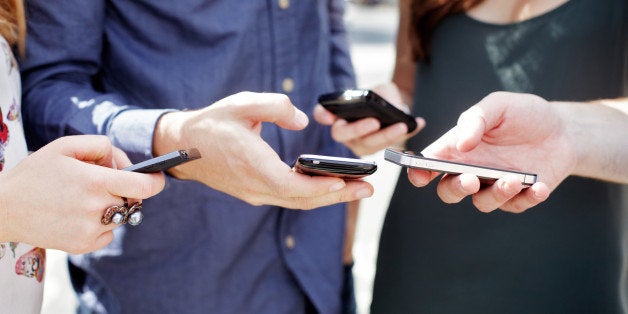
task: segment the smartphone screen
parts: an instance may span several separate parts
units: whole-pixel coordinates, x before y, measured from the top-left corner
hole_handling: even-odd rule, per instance
[[[369,90],[347,90],[345,91],[321,95],[318,102],[325,108],[339,117],[349,122],[355,121],[369,117],[373,117],[379,120],[382,128],[401,122],[405,123],[408,129],[408,133],[414,131],[417,127],[416,119],[388,102],[377,94]]]
[[[306,174],[311,175],[328,176],[339,177],[347,179],[360,179],[373,173],[377,170],[377,166],[375,162],[361,159],[347,158],[307,154],[303,154],[298,157],[294,166],[295,171]]]
[[[496,180],[508,174],[513,174],[517,176],[521,183],[528,186],[534,184],[537,180],[537,175],[523,172],[461,163],[424,157],[421,155],[417,155],[410,151],[406,151],[390,148],[385,149],[385,160],[389,161],[402,166],[445,173],[456,174],[468,173],[476,175],[478,178],[486,180]]]

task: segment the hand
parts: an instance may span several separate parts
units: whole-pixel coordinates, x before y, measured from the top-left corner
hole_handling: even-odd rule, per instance
[[[281,161],[278,155],[260,136],[262,122],[272,122],[281,127],[291,130],[301,130],[308,124],[307,115],[295,108],[285,95],[276,94],[243,92],[223,99],[212,105],[197,111],[175,112],[164,115],[159,121],[155,133],[154,148],[155,154],[160,154],[183,147],[197,147],[203,157],[199,160],[170,169],[169,173],[179,179],[194,180],[255,205],[267,204],[296,209],[309,209],[341,202],[346,202],[370,196],[373,192],[373,188],[369,183],[362,181],[345,181],[339,178],[321,177],[314,177],[294,172],[291,167]]]
[[[400,143],[417,134],[425,126],[425,122],[422,118],[416,117],[418,128],[408,135],[407,126],[403,123],[399,123],[392,125],[380,130],[380,122],[374,118],[366,118],[350,123],[345,120],[341,119],[327,110],[319,104],[315,107],[313,115],[316,121],[321,124],[331,126],[331,134],[333,139],[343,144],[349,148],[357,155],[362,156],[372,154],[387,147],[393,146]],[[381,96],[393,104],[401,104],[403,98],[400,92],[393,83],[377,87],[374,91]]]
[[[113,238],[112,229],[117,225],[111,224],[106,226],[101,224],[101,218],[106,208],[122,203],[121,196],[126,197],[132,202],[155,195],[164,188],[163,174],[143,174],[111,169],[130,165],[130,161],[122,151],[112,146],[109,140],[103,136],[72,136],[62,138],[50,143],[26,158],[13,169],[0,173],[0,242],[22,242],[45,248],[59,249],[74,254],[85,253],[99,249],[110,243]]]
[[[576,164],[576,154],[574,142],[565,131],[565,126],[557,109],[542,98],[533,95],[498,92],[489,95],[477,104],[461,114],[456,126],[428,147],[422,152],[425,156],[502,168],[519,170],[538,174],[538,182],[528,188],[524,188],[515,178],[508,176],[498,180],[490,186],[480,189],[480,182],[476,176],[468,174],[443,176],[437,188],[438,195],[445,203],[457,203],[468,195],[472,195],[474,205],[483,212],[488,212],[498,208],[512,212],[521,212],[547,199],[551,191],[572,172]],[[421,187],[440,174],[427,171],[413,169],[408,171],[409,180],[416,186]]]

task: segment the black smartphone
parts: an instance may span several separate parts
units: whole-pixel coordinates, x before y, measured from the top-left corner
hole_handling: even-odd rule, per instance
[[[321,95],[318,100],[321,105],[329,111],[349,122],[356,121],[368,117],[375,117],[381,122],[381,129],[396,123],[402,122],[406,124],[408,129],[409,134],[417,128],[416,120],[413,117],[394,106],[377,94],[370,90],[365,90],[355,89]]]
[[[123,169],[123,170],[143,173],[153,173],[163,171],[186,162],[201,158],[200,152],[195,148],[190,148],[192,149],[174,151],[170,153],[159,156],[130,166]]]
[[[346,179],[359,179],[374,173],[377,169],[377,164],[373,161],[358,159],[327,156],[307,154],[303,154],[298,157],[294,165],[295,171],[309,175],[328,176],[338,177]]]
[[[407,167],[446,173],[455,174],[469,173],[475,175],[479,178],[485,180],[496,180],[508,174],[513,174],[517,176],[522,184],[529,186],[533,184],[537,181],[537,175],[518,171],[508,170],[461,163],[424,157],[421,155],[417,155],[410,151],[406,151],[390,148],[386,148],[384,156],[385,160],[392,162],[399,165]]]

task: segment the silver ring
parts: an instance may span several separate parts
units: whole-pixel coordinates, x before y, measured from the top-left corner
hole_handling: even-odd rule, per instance
[[[119,225],[124,224],[128,222],[130,226],[136,226],[142,223],[143,219],[142,207],[142,203],[136,202],[130,208],[128,205],[128,200],[124,197],[122,197],[123,203],[122,205],[116,205],[108,207],[103,214],[101,221],[102,224],[105,225],[112,223]]]

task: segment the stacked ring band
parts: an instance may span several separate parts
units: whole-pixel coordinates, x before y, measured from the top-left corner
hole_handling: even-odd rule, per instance
[[[128,222],[130,225],[135,226],[139,225],[143,221],[142,204],[137,202],[129,207],[127,199],[123,197],[123,205],[115,205],[107,208],[104,213],[101,219],[101,223],[105,225],[112,223],[120,225]]]

